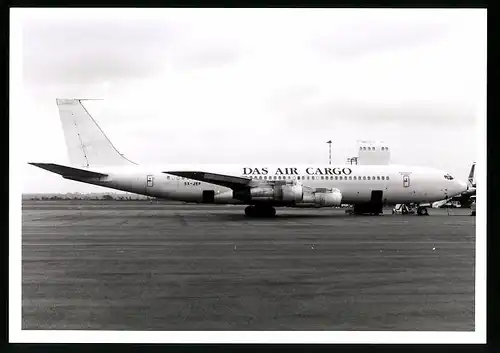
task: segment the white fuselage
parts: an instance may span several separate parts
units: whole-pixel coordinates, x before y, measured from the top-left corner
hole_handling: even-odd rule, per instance
[[[213,190],[215,194],[214,203],[223,204],[240,204],[244,202],[234,198],[230,188],[200,181],[180,177],[167,173],[177,171],[201,171],[205,173],[217,173],[231,176],[252,178],[252,186],[264,185],[271,180],[295,180],[305,186],[313,188],[336,188],[342,193],[342,204],[360,204],[370,202],[373,190],[383,191],[383,203],[427,203],[454,196],[466,190],[467,186],[459,180],[445,177],[448,173],[433,168],[395,165],[260,165],[169,165],[164,167],[129,166],[123,167],[95,167],[90,170],[107,174],[108,176],[97,179],[74,180],[120,190],[171,200],[190,202],[203,202],[203,191]]]

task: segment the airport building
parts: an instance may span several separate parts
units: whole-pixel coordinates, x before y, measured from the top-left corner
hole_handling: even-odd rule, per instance
[[[357,149],[358,155],[354,157],[347,158],[347,164],[362,165],[385,165],[390,164],[390,151],[389,147],[386,142],[381,141],[377,141],[357,140]]]

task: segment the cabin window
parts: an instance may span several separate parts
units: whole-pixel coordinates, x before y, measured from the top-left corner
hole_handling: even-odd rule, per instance
[[[370,176],[367,176],[367,180],[370,180]]]
[[[383,180],[385,180],[385,177],[383,176],[380,178]]]
[[[170,179],[170,176],[167,176],[167,179]]]
[[[267,180],[267,176],[263,176],[265,177],[263,178]]]
[[[363,176],[363,180],[366,180],[366,176]]]
[[[373,175],[372,180],[376,180],[376,177],[374,176]]]
[[[377,176],[377,180],[380,180],[380,176]]]
[[[335,178],[332,176],[330,176],[330,180],[333,180]]]
[[[389,180],[389,176],[386,176],[386,180]]]
[[[335,180],[338,180],[338,176],[335,176]]]
[[[310,179],[315,180],[315,177],[313,176],[310,177],[312,178]]]
[[[352,180],[352,176],[349,176],[349,180]]]
[[[324,176],[321,176],[321,180],[324,180]]]
[[[262,176],[259,176],[258,179],[262,179]]]

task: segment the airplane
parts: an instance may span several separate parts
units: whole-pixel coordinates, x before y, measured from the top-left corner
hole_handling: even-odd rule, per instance
[[[82,103],[82,99],[56,99],[63,128],[70,165],[52,163],[32,162],[28,163],[59,175],[66,179],[159,198],[192,203],[219,204],[246,204],[245,215],[251,217],[275,217],[277,207],[335,207],[344,204],[353,204],[353,214],[381,214],[383,204],[415,203],[422,204],[440,200],[450,195],[457,195],[467,190],[467,185],[444,171],[427,167],[396,165],[255,165],[184,165],[142,166],[128,159],[117,150]],[[419,215],[428,215],[426,206],[416,208]]]
[[[468,177],[467,186],[467,190],[459,194],[454,196],[437,202],[433,204],[433,207],[438,208],[444,205],[449,202],[459,202],[461,207],[469,207],[474,200],[476,193],[475,164],[477,163],[473,162]]]
[[[471,169],[469,173],[467,184],[467,190],[460,194],[453,197],[452,200],[457,201],[459,201],[462,205],[467,203],[470,202],[471,197],[476,195],[476,186],[475,171],[475,167],[476,163],[474,162],[471,167]]]

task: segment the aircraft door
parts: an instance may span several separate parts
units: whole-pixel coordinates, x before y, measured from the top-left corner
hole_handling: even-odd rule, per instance
[[[146,178],[146,185],[145,190],[146,194],[150,195],[150,191],[154,186],[154,176],[152,175],[147,175]]]
[[[147,185],[146,185],[149,189],[149,187],[153,187],[154,185],[154,176],[152,175],[147,175]]]
[[[403,175],[403,187],[407,188],[408,187],[410,186],[410,176],[408,175]]]
[[[383,190],[372,190],[371,194],[370,205],[374,213],[382,213],[383,205],[384,201],[383,200]]]
[[[213,190],[203,190],[202,193],[202,202],[205,203],[214,203],[215,191]]]

